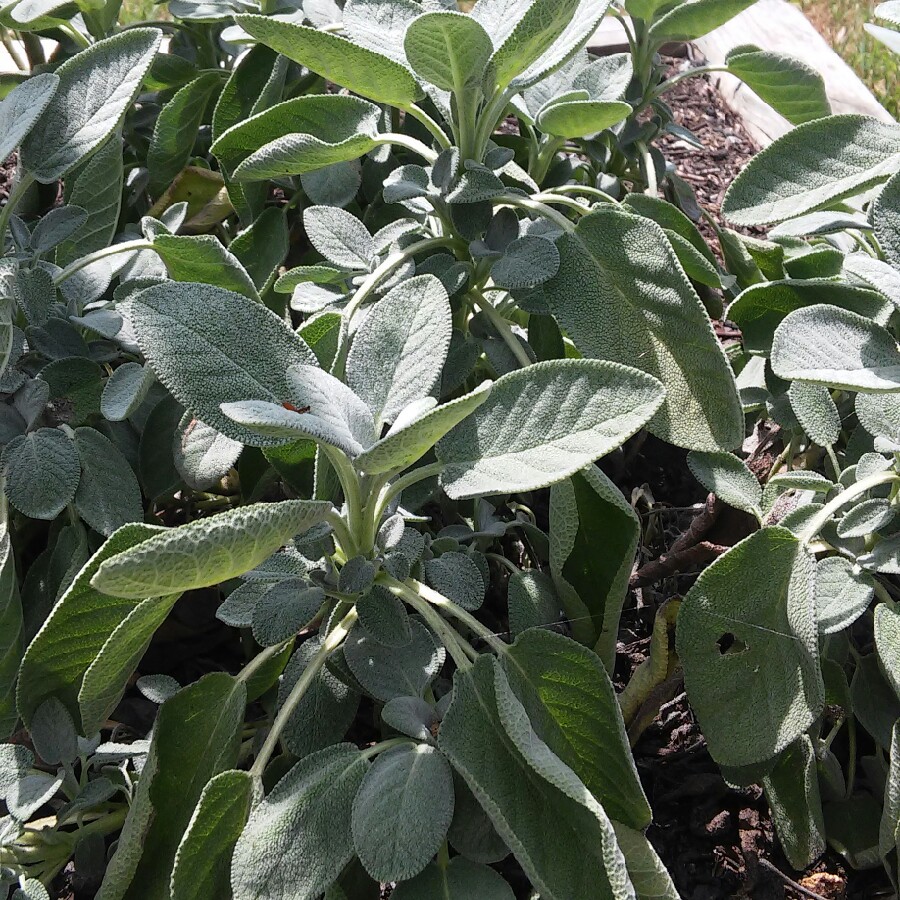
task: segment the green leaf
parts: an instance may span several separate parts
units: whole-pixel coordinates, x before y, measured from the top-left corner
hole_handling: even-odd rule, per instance
[[[348,667],[361,686],[383,703],[402,696],[422,696],[425,690],[435,679],[443,666],[446,654],[443,647],[438,647],[429,629],[419,621],[413,620],[410,624],[412,634],[409,643],[399,647],[387,646],[379,643],[361,629],[353,631],[344,646],[344,654]]]
[[[614,666],[620,616],[628,591],[628,584],[641,532],[639,519],[620,491],[598,467],[592,466],[552,487],[550,497],[550,565],[552,577],[568,615],[573,622],[573,634],[580,642],[592,645],[610,673]],[[596,552],[597,541],[605,548],[601,555]]]
[[[743,437],[743,418],[733,375],[700,300],[681,269],[664,231],[652,221],[608,206],[582,218],[574,232],[558,239],[561,261],[560,274],[542,287],[554,316],[584,356],[635,366],[659,379],[667,389],[664,405],[647,427],[660,438],[692,450],[730,450],[739,445]]]
[[[335,881],[354,854],[351,833],[351,812],[354,798],[368,768],[368,763],[354,745],[342,744],[314,753],[296,764],[254,810],[236,845],[232,867],[232,887],[235,900],[315,900]]]
[[[895,606],[881,603],[875,607],[874,626],[875,646],[883,671],[896,695],[900,698],[900,613]]]
[[[231,858],[237,841],[250,813],[254,782],[248,772],[237,770],[227,770],[213,777],[204,788],[199,801],[177,850],[170,884],[171,900],[208,900],[212,897],[225,899],[231,896],[230,880]]]
[[[881,260],[872,257],[865,253],[854,253],[844,257],[843,270],[854,278],[858,279],[878,291],[891,301],[895,307],[900,307],[900,271]]]
[[[681,900],[668,872],[650,842],[641,831],[633,829],[614,821],[613,826],[619,846],[625,858],[628,874],[636,893],[637,900]]]
[[[837,532],[840,538],[864,538],[888,525],[894,519],[895,509],[887,499],[873,498],[861,502],[849,509],[839,521],[837,527]]]
[[[439,744],[490,817],[498,833],[510,847],[532,884],[545,900],[585,900],[633,897],[622,857],[604,811],[573,772],[556,757],[530,727],[524,712],[493,657],[482,656],[470,670],[456,672],[452,701],[439,731]]]
[[[641,19],[647,22],[652,21],[658,12],[665,7],[672,5],[673,0],[625,0],[624,6],[626,10],[632,17]]]
[[[882,857],[887,857],[892,850],[900,849],[900,721],[893,725],[889,753],[890,764],[885,786],[883,812],[880,826],[879,845],[880,852]],[[891,874],[896,874],[896,866]]]
[[[169,883],[179,846],[209,779],[234,767],[237,761],[247,692],[243,683],[223,672],[212,672],[178,692],[161,706],[154,728],[149,754],[115,852],[97,896],[98,900],[151,900],[169,896]]]
[[[817,610],[818,629],[820,634],[831,634],[839,632],[850,625],[866,611],[874,595],[874,581],[868,573],[861,571],[848,560],[838,555],[820,560],[816,566],[816,582],[815,591]]]
[[[839,411],[828,389],[823,386],[797,381],[792,383],[788,393],[792,409],[801,425],[812,440],[822,446],[832,445],[838,441],[842,425]]]
[[[857,115],[841,115],[809,122],[791,131],[754,157],[730,187],[723,202],[723,213],[730,221],[743,226],[773,224],[831,206],[841,200],[861,193],[891,177],[900,165],[900,127]]]
[[[82,160],[97,149],[116,128],[139,91],[144,76],[160,44],[162,32],[149,28],[135,28],[97,42],[62,64],[56,71],[60,86],[22,146],[22,163],[34,178],[41,183],[50,183],[69,172]]]
[[[781,751],[806,731],[823,709],[824,691],[818,663],[818,649],[813,590],[814,567],[812,558],[794,535],[781,527],[768,527],[754,533],[706,568],[686,596],[677,617],[676,650],[684,669],[686,690],[715,760],[721,765],[739,767],[763,762]]]
[[[896,270],[900,268],[900,177],[894,175],[886,184],[876,202],[874,212],[875,231],[882,251],[887,262],[891,264]]]
[[[4,98],[0,106],[0,161],[5,162],[39,120],[57,90],[59,83],[59,77],[52,73],[44,73],[33,76],[16,87]]]
[[[444,436],[481,406],[489,397],[492,386],[490,382],[484,382],[478,388],[452,401],[433,408],[423,406],[421,410],[408,409],[404,415],[399,417],[386,435],[354,459],[357,469],[371,475],[388,473],[393,470],[401,471],[419,460]]]
[[[789,314],[776,331],[772,346],[771,365],[776,375],[787,380],[799,380],[850,390],[879,392],[900,390],[900,352],[892,335],[883,327],[856,313],[825,305],[813,305]]]
[[[566,637],[540,629],[533,629],[521,635],[500,661],[512,690],[524,706],[536,734],[572,770],[612,817],[637,829],[644,829],[651,821],[651,811],[639,780],[615,691],[603,663],[588,649]]]
[[[541,131],[559,137],[572,139],[584,137],[595,134],[621,122],[631,114],[633,108],[627,102],[615,101],[574,100],[565,102],[553,103],[543,108],[537,118],[536,124]]]
[[[15,438],[3,449],[1,466],[5,474],[5,487],[7,496],[14,507],[31,518],[53,520],[74,497],[80,478],[80,467],[78,454],[74,444],[62,431],[54,428],[40,428],[35,431]]]
[[[174,594],[163,598],[149,598],[138,604],[113,631],[85,673],[78,696],[83,731],[89,735],[99,732],[122,698],[132,676],[146,652],[153,637],[168,616],[180,595]]]
[[[757,94],[792,124],[798,125],[831,115],[831,107],[822,76],[813,68],[797,58],[773,51],[767,51],[754,47],[739,47],[727,55],[726,62],[729,71],[744,82]]]
[[[424,80],[442,89],[455,92],[461,99],[467,90],[478,91],[494,49],[490,36],[473,17],[457,12],[427,12],[414,20],[408,27],[404,40],[405,53],[411,67]]]
[[[227,248],[247,270],[259,292],[265,291],[272,282],[277,271],[287,256],[290,246],[289,228],[284,209],[271,207],[264,210],[252,224],[237,235]]]
[[[691,451],[686,459],[691,472],[701,485],[729,505],[761,518],[762,487],[745,462],[730,453]]]
[[[541,628],[558,622],[562,605],[551,578],[544,573],[537,570],[519,570],[512,574],[508,582],[508,612],[511,633],[516,637],[531,628]]]
[[[514,895],[510,886],[495,870],[460,856],[452,859],[445,868],[433,863],[413,880],[397,885],[392,895],[395,900],[473,900],[514,900]]]
[[[0,527],[0,739],[4,740],[12,734],[18,720],[15,699],[17,674],[24,649],[23,634],[23,616],[15,565],[8,527],[5,522]]]
[[[465,610],[474,611],[481,607],[485,599],[485,581],[478,566],[472,558],[464,553],[456,552],[447,552],[436,558],[425,561],[424,568],[428,583],[439,592]]]
[[[810,737],[803,735],[783,752],[772,770],[763,780],[765,795],[769,803],[779,840],[789,862],[795,870],[802,871],[812,864],[825,850],[825,826],[820,795],[815,753]]]
[[[867,394],[861,393],[856,396],[855,407],[857,416],[864,429],[877,438],[882,438],[894,445],[900,444],[900,395],[892,393],[886,394]]]
[[[649,37],[657,46],[670,41],[689,41],[702,36],[721,26],[752,5],[756,0],[686,0],[654,22],[649,31]]]
[[[289,718],[283,734],[284,745],[290,753],[300,758],[321,750],[341,740],[352,724],[359,706],[359,694],[326,667],[317,676]],[[278,709],[282,708],[290,693],[316,653],[321,649],[322,637],[318,635],[303,642],[290,659],[278,688]]]
[[[412,636],[409,618],[405,606],[400,600],[381,585],[375,585],[358,599],[356,605],[360,627],[377,642],[386,646],[400,647],[409,644]]]
[[[219,136],[211,148],[226,170],[233,172],[240,167],[242,177],[253,178],[272,177],[261,173],[271,171],[292,174],[303,174],[343,160],[355,159],[374,147],[381,111],[372,104],[355,97],[325,94],[305,96],[284,102],[236,122]]]
[[[161,233],[154,238],[153,247],[166,265],[170,278],[178,282],[195,282],[199,279],[208,284],[244,295],[252,300],[259,301],[259,295],[253,281],[240,261],[213,235],[174,235]]]
[[[160,533],[163,529],[141,524],[125,525],[112,535],[80,571],[55,606],[49,617],[26,651],[21,665],[17,699],[19,713],[26,725],[30,723],[35,710],[46,698],[57,696],[66,706],[76,723],[82,722],[78,696],[86,672],[100,654],[109,638],[135,608],[140,605],[140,601],[102,594],[91,586],[91,579],[104,561]],[[170,604],[177,597],[156,598],[163,605]]]
[[[885,325],[893,309],[878,292],[865,287],[840,283],[830,278],[817,278],[807,279],[787,279],[752,285],[741,293],[728,309],[728,318],[740,326],[745,349],[750,353],[768,355],[771,351],[772,340],[779,324],[793,311],[816,304],[826,304],[842,308],[877,320]]]
[[[394,748],[380,755],[367,773],[353,802],[352,829],[356,853],[371,876],[381,882],[404,881],[416,876],[427,866],[442,845],[453,816],[454,802],[453,781],[450,767],[443,755],[430,745],[420,744]]]
[[[408,106],[421,98],[422,93],[415,79],[408,69],[384,55],[372,51],[334,34],[264,16],[244,14],[235,16],[235,22],[256,39],[329,80],[373,101],[401,107]]]
[[[121,142],[114,134],[75,176],[74,183],[68,196],[69,202],[86,210],[88,214],[87,220],[70,239],[64,241],[56,248],[56,263],[64,267],[82,256],[107,247],[111,242],[116,232],[122,203],[124,164]]]
[[[294,537],[321,523],[332,508],[330,503],[298,500],[258,504],[242,507],[165,531],[103,562],[91,581],[96,589],[124,597],[141,598],[156,594],[180,592],[221,583],[251,570]]]
[[[163,107],[156,121],[147,153],[147,165],[150,173],[149,190],[152,196],[157,197],[164,192],[189,161],[207,107],[214,92],[222,83],[222,76],[217,72],[206,72],[181,88]]]
[[[166,283],[141,291],[131,303],[131,312],[138,341],[159,379],[197,418],[234,440],[266,445],[277,442],[240,427],[220,412],[221,403],[250,399],[264,399],[281,404],[291,393],[286,370],[295,363],[315,364],[315,358],[303,340],[274,313],[241,295],[208,285]]]
[[[491,276],[497,287],[509,290],[533,288],[548,281],[559,272],[559,251],[552,242],[533,236],[526,236],[514,240],[506,246],[501,257],[492,265]]]
[[[374,241],[365,225],[355,216],[341,209],[325,206],[312,206],[304,210],[303,219],[308,238],[315,248],[328,260],[338,266],[352,270],[369,271],[376,254]]]
[[[431,274],[412,278],[399,284],[374,306],[354,336],[346,365],[347,383],[371,410],[378,434],[385,423],[393,423],[401,412],[411,404],[431,395],[439,382],[449,347],[452,329],[452,314],[446,290],[438,279]]]
[[[320,587],[312,585],[303,578],[280,581],[272,585],[254,606],[251,622],[254,639],[263,647],[275,646],[294,636],[308,623],[313,619],[325,600],[325,595]]]
[[[534,490],[560,481],[622,444],[650,419],[662,403],[663,391],[658,381],[636,370],[613,363],[590,360],[553,360],[509,373],[495,383],[488,398],[472,415],[454,428],[435,448],[439,459],[445,467],[441,475],[441,484],[452,499]]]
[[[187,414],[182,419],[176,437],[173,453],[174,464],[186,484],[195,490],[206,491],[224,478],[236,463],[244,446]]]
[[[119,528],[130,522],[140,522],[143,518],[143,506],[140,488],[132,469],[118,447],[93,428],[82,427],[75,429],[74,441],[81,462],[81,475],[74,499],[75,507],[82,518],[92,529],[107,537]]]

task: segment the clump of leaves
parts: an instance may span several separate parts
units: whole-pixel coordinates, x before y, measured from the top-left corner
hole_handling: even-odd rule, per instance
[[[764,510],[737,457],[748,410],[708,314],[779,254],[723,231],[724,268],[701,236],[695,199],[652,144],[672,124],[659,50],[720,25],[750,2],[626,0],[630,54],[592,60],[583,48],[611,4],[589,0],[481,0],[467,16],[451,2],[307,0],[300,8],[170,0],[177,22],[118,29],[115,5],[19,2],[5,11],[35,70],[0,105],[3,159],[19,149],[16,179],[0,217],[0,436],[3,477],[0,559],[0,730],[16,742],[3,745],[0,885],[39,898],[72,857],[103,900],[151,898],[372,898],[388,882],[398,898],[512,898],[511,880],[525,878],[545,900],[678,896],[644,832],[652,816],[629,749],[636,715],[678,663],[667,640],[678,604],[660,610],[650,659],[618,698],[610,681],[622,608],[642,529],[635,511],[596,463],[643,430],[691,452],[700,480]],[[116,720],[136,670],[182,596],[182,608],[213,597],[222,625],[240,630],[243,658],[182,684],[165,675],[140,678],[137,689],[161,707],[145,740]],[[743,47],[727,65],[796,122],[829,113],[820,78],[787,58]],[[783,264],[797,280],[834,258],[798,239]],[[789,617],[812,661],[772,672],[796,672],[811,697],[818,685],[814,636]],[[888,501],[841,525],[844,540],[890,524]],[[44,60],[36,34],[63,36],[58,59]],[[882,160],[877,177],[817,201],[811,209],[871,185],[890,170]],[[808,729],[810,713],[790,698],[792,728]],[[882,324],[879,288],[857,288]],[[765,557],[801,557],[787,537]],[[822,397],[796,376],[791,398]],[[745,753],[770,738],[762,728]]]

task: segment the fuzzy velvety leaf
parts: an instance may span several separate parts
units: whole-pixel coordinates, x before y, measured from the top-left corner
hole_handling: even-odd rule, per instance
[[[264,179],[278,175],[311,172],[340,161],[358,158],[375,146],[374,138],[377,133],[380,110],[368,102],[351,96],[326,94],[300,97],[279,104],[235,123],[218,137],[212,148],[226,170],[234,172],[239,169],[238,177],[248,180]]]
[[[66,174],[101,144],[116,127],[139,91],[142,80],[161,41],[161,31],[149,28],[134,28],[97,42],[62,64],[56,71],[60,86],[22,146],[22,163],[38,182],[49,183]]]
[[[60,430],[53,428],[42,428],[16,438],[3,448],[2,467],[5,474],[5,487],[7,496],[14,507],[31,518],[53,520],[74,497],[80,478],[80,467],[78,453],[73,442]]]
[[[163,260],[171,278],[179,282],[196,282],[199,278],[203,283],[239,293],[253,300],[259,301],[259,294],[251,278],[239,260],[213,235],[181,235],[159,234],[153,241],[154,248]]]
[[[829,390],[825,386],[796,381],[791,384],[788,394],[792,409],[806,432],[812,440],[822,446],[835,444],[840,436],[841,426],[840,414]]]
[[[726,62],[729,71],[744,82],[765,101],[795,126],[831,115],[831,107],[822,76],[814,69],[799,59],[778,52],[766,51],[754,48],[740,48],[728,55]]]
[[[207,490],[222,479],[236,463],[241,453],[243,445],[229,438],[187,413],[183,418],[176,433],[173,455],[175,466],[185,482],[193,489],[203,491]]]
[[[355,603],[360,627],[364,630],[377,642],[386,646],[403,647],[410,642],[412,635],[408,614],[402,601],[380,585],[375,585]]]
[[[818,663],[818,649],[813,592],[815,572],[812,558],[794,535],[780,526],[760,530],[727,552],[704,571],[688,593],[679,611],[676,649],[685,671],[685,686],[714,758],[722,765],[739,766],[752,765],[771,758],[803,734],[820,713],[824,702],[822,681]],[[736,583],[743,585],[740,591],[733,589]]]
[[[885,258],[896,270],[900,268],[900,176],[894,175],[887,183],[879,196],[875,206],[874,214],[875,228],[879,243]]]
[[[230,896],[230,872],[233,850],[249,816],[253,791],[252,778],[248,772],[237,770],[227,770],[213,777],[205,787],[176,853],[170,887],[172,900],[207,900],[212,897],[223,898]]]
[[[743,419],[733,375],[700,300],[681,269],[664,231],[654,222],[608,206],[582,218],[574,232],[558,239],[561,258],[560,273],[542,288],[560,325],[583,355],[635,366],[659,379],[667,390],[664,404],[648,426],[658,437],[689,449],[708,450],[731,450],[743,440]]]
[[[434,559],[426,560],[424,566],[426,576],[430,585],[461,607],[469,611],[475,611],[481,607],[485,599],[485,583],[480,570],[472,558],[464,553],[456,552],[448,552]]]
[[[820,560],[816,566],[816,599],[818,627],[820,634],[831,634],[841,631],[850,625],[865,612],[871,602],[874,592],[873,578],[867,573],[859,570],[848,560],[838,555]]]
[[[542,629],[533,629],[521,635],[500,662],[513,691],[524,706],[536,734],[581,780],[612,817],[637,829],[644,829],[651,821],[651,811],[639,781],[615,690],[600,659],[588,649],[568,638]]]
[[[658,381],[634,369],[612,363],[589,360],[555,360],[537,364],[501,377],[494,385],[486,402],[438,443],[436,453],[445,466],[440,479],[445,490],[453,499],[532,490],[558,482],[622,444],[650,419],[661,404],[664,392]]]
[[[762,487],[745,462],[730,453],[692,451],[688,456],[687,461],[691,472],[701,485],[731,506],[759,516],[762,496]]]
[[[165,531],[105,561],[91,580],[97,589],[128,597],[141,598],[156,594],[178,592],[213,585],[241,575],[253,568],[294,537],[323,521],[332,507],[330,503],[313,501],[285,501],[245,506]]]
[[[847,511],[837,524],[837,532],[840,538],[864,538],[888,525],[894,519],[895,509],[888,499],[872,498],[858,503]]]
[[[505,248],[503,254],[494,264],[491,270],[492,278],[497,286],[508,290],[532,288],[544,283],[556,275],[560,264],[559,253],[554,243],[535,236],[526,236],[512,241]]]
[[[670,41],[688,41],[702,36],[724,24],[753,4],[756,0],[686,0],[654,22],[649,31],[650,36],[657,45]]]
[[[234,440],[262,444],[278,443],[239,426],[220,412],[221,403],[261,398],[281,405],[291,394],[286,370],[294,363],[316,364],[315,357],[304,342],[273,312],[241,295],[208,285],[167,283],[143,290],[131,301],[131,311],[138,340],[151,366],[159,378],[181,403],[204,422]]]
[[[551,578],[538,570],[520,570],[511,575],[508,584],[508,609],[511,634],[517,636],[530,628],[540,628],[558,622],[562,606]]]
[[[263,292],[271,283],[278,269],[284,261],[289,249],[289,229],[284,209],[271,207],[264,210],[251,225],[236,236],[227,249],[239,260],[251,277],[258,291]]]
[[[472,790],[535,887],[546,900],[579,900],[634,897],[608,817],[572,770],[559,760],[531,728],[526,715],[493,657],[482,656],[473,668],[455,674],[453,698],[439,732],[439,745]]]
[[[300,758],[321,750],[341,740],[353,722],[359,703],[359,694],[350,688],[326,667],[318,675],[289,718],[283,736],[285,746],[289,752]],[[321,649],[322,637],[316,636],[303,642],[290,659],[278,688],[278,708],[282,707],[299,679],[315,654]]]
[[[442,89],[456,92],[460,100],[465,90],[478,90],[494,48],[490,36],[473,17],[456,12],[428,12],[415,19],[408,27],[404,40],[405,53],[411,67],[423,79]]]
[[[150,174],[149,190],[154,198],[164,192],[189,161],[206,108],[213,93],[222,83],[222,76],[216,71],[204,73],[180,89],[163,107],[156,121],[147,154],[147,164]]]
[[[149,754],[116,849],[97,897],[101,900],[151,900],[169,896],[169,882],[179,845],[208,782],[219,773],[233,768],[237,761],[247,692],[243,683],[223,672],[212,672],[178,692],[162,705],[155,724]]]
[[[325,597],[321,588],[312,585],[304,579],[287,579],[273,584],[257,602],[254,607],[251,619],[251,626],[255,640],[263,647],[275,646],[295,635],[301,628],[312,620],[324,602]]]
[[[344,647],[344,656],[351,671],[361,685],[375,697],[384,702],[403,696],[420,696],[437,676],[443,665],[445,658],[444,648],[437,646],[428,627],[413,619],[410,623],[412,639],[405,645],[396,647],[380,644],[361,629],[353,630]]]
[[[359,470],[374,475],[407,468],[424,456],[436,443],[486,401],[492,388],[491,382],[484,382],[478,388],[450,402],[427,410],[409,418],[399,417],[387,435],[356,458],[355,463]]]
[[[141,524],[132,524],[125,526],[111,536],[83,568],[55,606],[50,616],[28,648],[22,662],[17,700],[19,712],[27,726],[35,710],[48,697],[55,696],[63,701],[76,723],[81,721],[78,694],[85,674],[115,630],[141,601],[103,594],[92,587],[90,581],[102,562],[160,533],[163,529]],[[174,599],[163,597],[158,601],[165,604]]]
[[[113,135],[76,175],[67,200],[87,211],[87,220],[70,239],[64,241],[56,248],[56,263],[64,267],[80,257],[108,246],[116,232],[122,202],[124,167],[121,143],[117,136]]]
[[[833,306],[815,305],[792,312],[777,329],[772,345],[771,366],[776,375],[787,380],[795,379],[850,390],[879,392],[900,390],[900,352],[892,335],[883,327],[860,315]]]
[[[825,830],[816,763],[816,754],[808,736],[803,735],[783,752],[772,770],[763,780],[765,795],[770,805],[779,840],[787,858],[793,868],[801,872],[814,862],[825,850]]]
[[[413,880],[397,885],[394,891],[395,900],[469,900],[476,897],[480,900],[513,900],[514,895],[510,886],[498,873],[489,867],[460,856],[453,858],[445,868],[432,864]]]
[[[315,248],[329,261],[340,267],[352,270],[368,271],[375,257],[375,246],[374,241],[365,225],[355,216],[341,209],[325,206],[312,206],[304,210],[303,219],[308,238]]]
[[[237,15],[234,21],[256,39],[329,80],[376,102],[403,107],[419,100],[422,93],[415,79],[408,69],[386,56],[367,49],[339,36],[312,28],[257,15]]]
[[[5,740],[13,731],[18,720],[15,699],[17,674],[24,649],[23,634],[23,616],[13,553],[8,528],[5,522],[0,527],[0,739]]]
[[[441,846],[453,817],[454,801],[453,781],[450,766],[442,754],[427,743],[394,748],[379,756],[366,775],[353,802],[352,829],[356,853],[371,876],[380,882],[405,881],[418,875],[428,864]]]
[[[14,88],[3,100],[0,107],[0,161],[4,162],[21,143],[34,125],[40,118],[56,91],[59,84],[59,77],[52,73],[42,73],[29,79]]]
[[[753,158],[730,187],[723,203],[723,214],[731,221],[741,225],[773,224],[830,206],[838,201],[860,193],[886,180],[895,173],[900,162],[900,127],[858,115],[840,115],[810,122],[791,131]]]
[[[882,668],[896,695],[900,699],[900,615],[895,606],[881,603],[875,608],[875,641],[877,653],[881,662]]]
[[[614,821],[613,826],[619,846],[625,858],[626,867],[638,900],[680,900],[680,896],[667,870],[650,842],[641,831],[633,829]]]
[[[598,467],[591,466],[551,488],[550,513],[550,561],[551,573],[564,608],[573,623],[573,635],[582,642],[593,645],[609,671],[613,669],[620,614],[628,591],[628,583],[641,530],[637,515],[618,489]],[[601,541],[605,549],[603,554],[595,553],[596,541]]]
[[[354,854],[351,836],[351,812],[354,797],[368,768],[368,763],[354,745],[342,744],[312,754],[296,764],[254,810],[236,846],[232,868],[232,888],[235,900],[315,900],[335,881]]]
[[[549,105],[542,110],[537,119],[537,127],[545,133],[564,138],[579,138],[598,133],[621,122],[631,114],[632,108],[627,102],[615,101],[572,100]]]
[[[875,437],[883,438],[893,444],[900,445],[900,395],[894,393],[884,394],[865,394],[861,393],[856,396],[855,407],[857,415],[863,428]]]
[[[440,281],[431,274],[407,280],[393,288],[368,314],[354,337],[347,363],[347,384],[365,401],[372,413],[378,432],[384,423],[392,423],[401,411],[411,403],[430,395],[439,381],[449,346],[452,328],[452,317],[447,293]]]
[[[132,676],[144,655],[154,635],[163,623],[180,595],[172,594],[167,597],[146,599],[137,605],[113,631],[85,673],[78,695],[83,731],[88,735],[99,732],[122,698]]]

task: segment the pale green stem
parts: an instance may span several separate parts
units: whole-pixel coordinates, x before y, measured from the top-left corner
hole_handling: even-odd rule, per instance
[[[57,286],[82,269],[104,258],[122,253],[153,248],[153,243],[145,239],[137,239],[135,240],[113,244],[107,247],[94,252],[74,261],[58,273],[53,280],[54,285]]]
[[[509,206],[519,208],[542,215],[561,227],[564,231],[571,232],[575,230],[575,225],[561,213],[547,205],[536,201],[531,198],[514,195],[502,195],[492,199],[492,203],[497,206]]]
[[[653,93],[653,100],[661,96],[673,87],[685,80],[694,77],[717,72],[728,72],[728,66],[704,66],[688,69],[663,82]]]
[[[321,646],[309,662],[274,719],[271,729],[250,771],[254,778],[260,779],[277,747],[281,734],[297,707],[324,667],[329,656],[342,645],[357,619],[356,609],[352,608],[343,619],[324,639]]]
[[[435,237],[414,244],[390,256],[372,272],[354,294],[344,311],[345,316],[349,322],[362,305],[384,279],[390,275],[405,262],[419,254],[438,249],[451,247],[460,242],[456,239],[445,237]]]
[[[415,484],[441,473],[444,467],[443,463],[433,463],[414,469],[386,486],[381,491],[375,509],[376,521],[379,521],[385,510],[393,499],[401,494],[405,490]]]
[[[644,142],[636,142],[636,146],[640,152],[647,181],[647,188],[645,193],[653,197],[657,197],[659,193],[656,170],[650,150]]]
[[[348,559],[356,555],[356,544],[342,516],[334,510],[327,514],[326,520],[331,525],[339,544],[343,550]]]
[[[383,582],[389,591],[412,607],[415,611],[419,613],[437,635],[458,667],[464,670],[471,667],[472,662],[462,647],[452,626],[427,602],[414,590],[393,578],[385,576]]]
[[[619,205],[619,201],[607,193],[597,188],[585,185],[573,184],[568,184],[564,185],[558,185],[543,192],[544,197],[556,194],[582,194],[593,197],[601,201]]]
[[[10,192],[6,203],[0,211],[0,253],[4,247],[9,218],[35,180],[29,173],[23,172],[18,180],[13,186]]]
[[[476,618],[455,603],[436,591],[414,579],[410,578],[404,583],[410,588],[430,603],[437,607],[464,624],[487,643],[494,650],[499,653],[506,653],[509,647]]]
[[[438,156],[436,152],[420,141],[407,135],[395,133],[384,133],[376,136],[374,140],[375,145],[388,144],[403,147],[417,154],[432,164],[437,160]]]
[[[22,58],[16,45],[14,40],[7,29],[0,27],[0,39],[17,68],[22,72],[27,72],[29,68],[27,61]]]
[[[347,553],[355,555],[359,550],[357,539],[363,532],[363,503],[359,480],[354,469],[344,454],[335,448],[325,445],[321,445],[323,451],[336,472],[342,487],[347,510],[347,517],[351,547],[344,548]]]
[[[289,641],[285,641],[276,645],[265,648],[243,667],[236,677],[238,681],[245,682],[249,681],[265,664],[282,652]],[[294,640],[293,636],[290,641]]]
[[[421,108],[414,104],[408,106],[402,107],[403,111],[414,118],[422,124],[435,139],[441,148],[445,150],[452,146],[449,139],[439,124]]]
[[[582,204],[571,198],[557,195],[551,192],[546,192],[536,195],[534,195],[532,199],[537,202],[542,202],[548,204],[555,204],[564,206],[575,211],[581,216],[589,214],[592,210]]]
[[[829,444],[824,448],[834,472],[834,478],[836,482],[839,480],[841,472],[840,465],[833,446]]]
[[[900,482],[900,477],[892,471],[877,473],[866,478],[847,488],[828,503],[813,517],[800,536],[802,542],[808,544],[829,521],[834,514],[844,506],[870,490],[883,484],[895,483]]]
[[[416,746],[416,742],[412,738],[404,737],[397,737],[380,742],[361,751],[361,755],[364,759],[369,760],[376,756],[395,748],[406,745]]]
[[[521,343],[512,331],[509,323],[496,309],[491,302],[478,291],[473,289],[469,293],[475,303],[482,311],[500,335],[511,351],[519,365],[524,368],[532,365],[532,361]]]

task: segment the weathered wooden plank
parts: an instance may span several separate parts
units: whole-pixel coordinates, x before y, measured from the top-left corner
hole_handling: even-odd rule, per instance
[[[695,42],[696,49],[712,65],[722,65],[728,53],[737,45],[754,44],[764,49],[790,54],[806,62],[823,75],[834,113],[861,113],[889,122],[894,120],[851,68],[831,48],[800,10],[786,0],[759,0],[756,4],[720,28]],[[741,117],[751,137],[763,147],[791,129],[791,125],[776,113],[745,85],[729,73],[716,73],[711,76],[719,88],[727,104]]]

